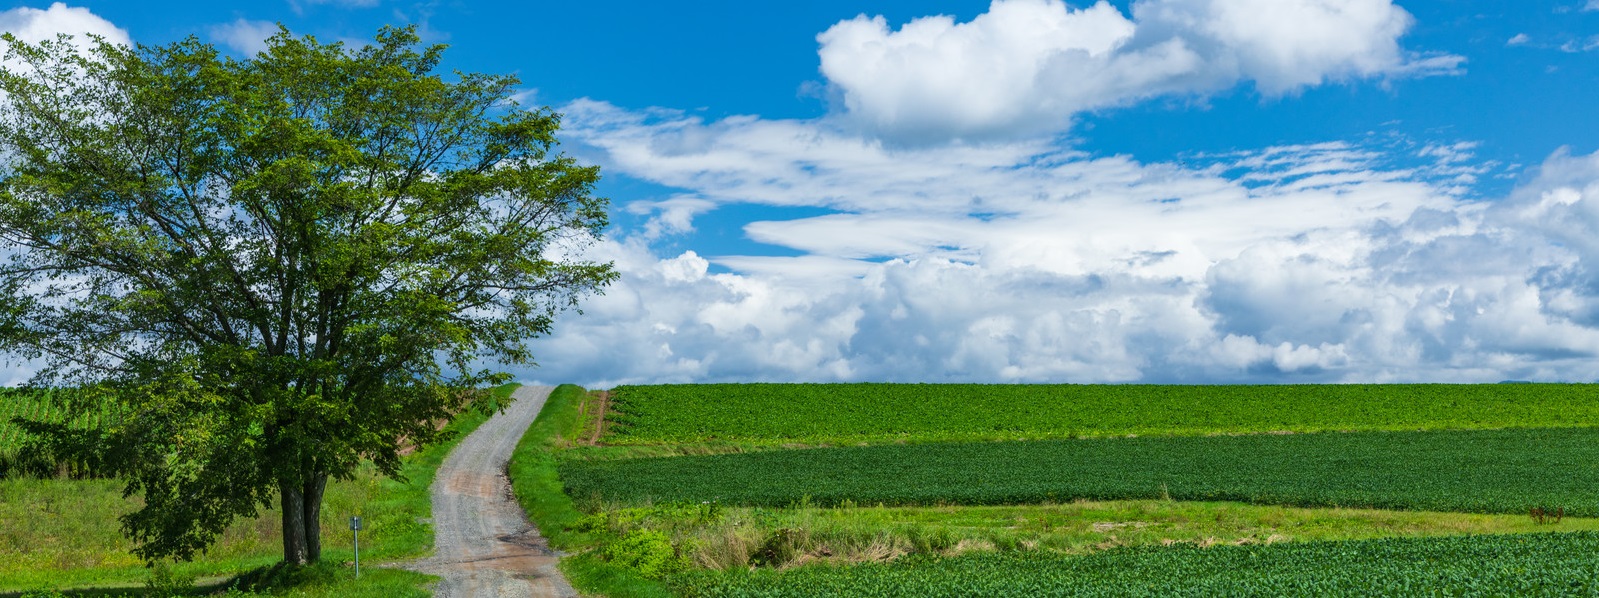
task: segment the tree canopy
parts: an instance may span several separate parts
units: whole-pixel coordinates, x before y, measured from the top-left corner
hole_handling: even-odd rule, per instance
[[[548,109],[524,109],[513,100],[519,82],[514,76],[439,72],[444,47],[424,45],[412,29],[386,28],[361,49],[281,31],[253,58],[234,59],[193,38],[163,46],[123,46],[65,38],[29,45],[7,35],[0,93],[0,350],[46,364],[29,384],[70,388],[80,404],[116,403],[123,415],[94,440],[113,448],[113,467],[145,505],[122,519],[140,557],[189,559],[209,545],[227,524],[279,501],[283,509],[285,562],[317,560],[321,495],[328,478],[348,478],[365,459],[387,475],[398,475],[402,446],[440,441],[437,422],[489,399],[481,388],[510,378],[485,364],[532,364],[528,340],[550,333],[555,317],[616,278],[611,265],[582,258],[607,224],[607,201],[592,194],[599,172],[559,152],[559,116]],[[73,431],[38,425],[37,431],[65,438]]]

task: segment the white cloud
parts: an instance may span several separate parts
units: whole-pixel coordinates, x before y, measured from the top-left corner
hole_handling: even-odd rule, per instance
[[[635,201],[624,207],[628,212],[639,215],[653,215],[645,224],[642,234],[644,239],[653,240],[669,235],[679,235],[695,231],[692,222],[695,216],[714,208],[716,203],[690,196],[680,196],[660,201]]]
[[[279,24],[267,21],[254,21],[240,18],[232,22],[210,27],[210,36],[224,45],[246,55],[253,56],[267,49],[267,40],[279,32]]]
[[[1195,159],[1190,166],[1140,163],[1124,157],[1096,157],[1036,142],[910,148],[885,145],[828,121],[771,121],[742,116],[711,123],[673,111],[632,112],[587,100],[565,107],[567,139],[618,172],[677,189],[696,202],[822,207],[834,214],[751,222],[745,235],[799,256],[726,256],[651,249],[646,231],[623,231],[597,248],[596,258],[617,260],[623,279],[538,346],[544,366],[522,377],[586,383],[788,380],[1181,382],[1594,380],[1599,374],[1599,226],[1599,156],[1555,155],[1507,200],[1487,202],[1464,200],[1458,177],[1487,172],[1472,143],[1432,143],[1406,149],[1339,142],[1280,147]],[[642,213],[665,214],[669,208],[645,204]]]
[[[994,0],[989,11],[964,24],[945,16],[918,18],[893,31],[884,17],[860,17],[838,23],[819,35],[822,74],[839,94],[847,120],[898,142],[1009,138],[1052,134],[1064,128],[1077,112],[1122,105],[1156,96],[1207,94],[1250,80],[1266,96],[1278,96],[1330,81],[1453,73],[1465,59],[1450,55],[1415,56],[1402,50],[1397,39],[1412,25],[1412,16],[1388,0],[1136,0],[1129,18],[1105,2],[1074,10],[1058,0]]]
[[[42,10],[28,7],[18,7],[0,13],[0,30],[15,35],[19,40],[30,43],[53,40],[61,33],[76,36],[97,35],[114,44],[130,44],[131,40],[127,32],[95,14],[85,7],[70,7],[63,3],[57,2]]]
[[[1599,11],[1599,0],[1588,0],[1586,4],[1583,9],[1585,11]]]
[[[1506,43],[1507,46],[1513,46],[1524,45],[1530,43],[1531,39],[1526,33],[1519,33],[1509,39]]]

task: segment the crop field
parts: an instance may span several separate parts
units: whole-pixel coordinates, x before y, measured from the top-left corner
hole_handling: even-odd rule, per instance
[[[5,477],[12,466],[25,462],[35,465],[39,465],[19,454],[27,437],[21,427],[12,422],[13,418],[19,418],[39,421],[60,422],[68,418],[62,407],[42,392],[0,388],[0,478]],[[72,421],[77,426],[88,428],[101,426],[113,416],[112,411],[108,409],[80,415]]]
[[[1137,435],[1200,435],[1220,433],[1581,427],[1599,424],[1599,386],[1574,384],[1406,385],[1283,385],[1261,386],[887,384],[702,384],[618,387],[610,393],[612,411],[603,443],[622,445],[674,444],[711,441],[832,442],[919,440],[1009,440]]]
[[[671,585],[680,595],[697,597],[880,596],[1282,596],[1286,595],[1343,596],[1491,595],[1516,596],[1592,595],[1599,591],[1599,561],[1591,558],[1599,548],[1599,533],[1575,533],[1376,540],[1201,548],[1191,546],[1118,549],[1081,556],[1065,556],[1041,552],[981,553],[949,558],[909,558],[886,564],[868,564],[843,567],[814,566],[778,571],[769,569],[730,575],[718,572],[697,572],[673,578]]]
[[[1340,433],[882,445],[695,456],[600,460],[567,459],[560,466],[561,478],[571,496],[616,503],[717,501],[721,503],[781,507],[804,502],[824,506],[843,503],[906,505],[963,504],[1020,504],[1069,501],[1156,498],[1239,501],[1270,504],[1525,514],[1533,507],[1563,508],[1571,515],[1599,516],[1593,490],[1599,487],[1599,428],[1566,429]]]
[[[733,384],[621,387],[568,405],[568,429],[546,439],[540,479],[554,484],[558,518],[538,523],[566,530],[569,551],[585,550],[582,579],[627,579],[645,595],[721,596],[1476,595],[1598,595],[1599,503],[1599,384],[1265,386],[800,384]]]

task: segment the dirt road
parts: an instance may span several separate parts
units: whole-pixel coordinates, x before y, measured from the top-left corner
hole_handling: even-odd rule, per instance
[[[412,564],[407,568],[445,578],[435,588],[435,596],[451,598],[490,597],[574,597],[578,596],[556,569],[557,559],[512,496],[505,470],[517,442],[541,409],[552,388],[522,386],[512,394],[514,400],[504,413],[495,415],[461,441],[442,463],[431,489],[436,555]]]

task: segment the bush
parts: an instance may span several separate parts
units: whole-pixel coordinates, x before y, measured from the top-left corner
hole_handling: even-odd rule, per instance
[[[669,537],[663,532],[654,530],[640,529],[629,532],[620,539],[604,547],[601,552],[607,560],[634,570],[644,577],[657,580],[664,579],[667,575],[684,570],[686,565],[676,552]]]

